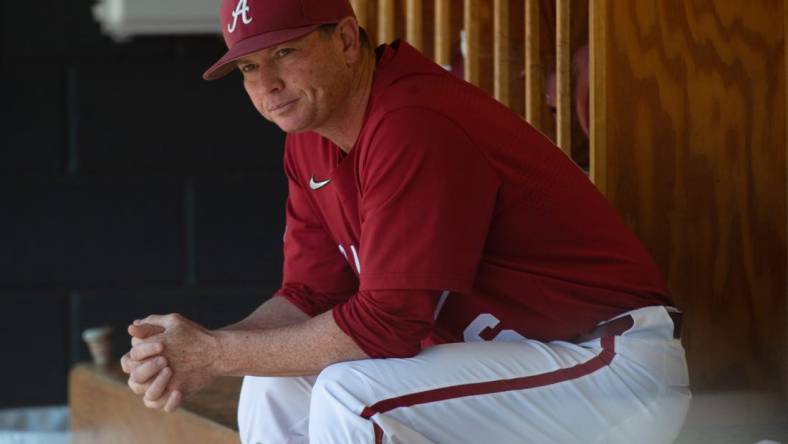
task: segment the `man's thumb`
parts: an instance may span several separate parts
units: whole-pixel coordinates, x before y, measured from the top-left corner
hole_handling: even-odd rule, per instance
[[[133,324],[128,327],[128,333],[132,336],[142,339],[164,332],[164,328],[160,326],[151,324],[144,324]]]

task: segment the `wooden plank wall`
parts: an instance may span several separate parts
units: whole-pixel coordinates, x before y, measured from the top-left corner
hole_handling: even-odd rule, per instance
[[[583,163],[587,163],[588,141],[574,116],[573,84],[558,82],[557,90],[551,94],[561,96],[560,103],[563,131],[559,133],[555,116],[545,100],[547,78],[558,69],[558,48],[564,49],[561,67],[564,81],[569,79],[573,52],[580,46],[588,43],[588,4],[580,0],[545,0],[352,0],[360,22],[366,28],[374,43],[402,38],[422,50],[424,54],[448,68],[454,66],[465,79],[475,84],[531,122],[555,142],[561,144],[557,136],[563,133],[564,148]],[[467,58],[460,56],[460,30],[466,32]],[[564,35],[556,31],[559,18],[563,24]],[[526,69],[526,57],[530,58]]]
[[[565,124],[559,132],[545,101],[546,79],[559,61],[566,80],[567,57],[566,46],[569,38],[569,54],[587,41],[591,30],[591,177],[647,246],[666,275],[680,307],[687,313],[685,337],[693,386],[700,390],[720,388],[788,389],[788,305],[786,301],[786,119],[784,21],[788,22],[781,0],[730,1],[717,0],[353,0],[373,40],[383,41],[398,37],[418,39],[424,53],[444,65],[460,65],[460,73],[525,117],[556,142],[569,136]],[[586,139],[567,111],[567,94],[574,86],[563,81],[557,93],[563,94],[561,120],[572,119],[571,154],[577,160],[575,143]],[[470,30],[471,63],[459,56],[459,30]],[[570,36],[557,32],[557,22],[570,27]],[[449,11],[436,20],[436,11]],[[435,38],[436,25],[442,36]],[[528,18],[525,11],[537,11]]]
[[[784,20],[782,0],[733,1],[721,0],[691,1],[591,0],[592,42],[592,174],[595,181],[650,250],[667,277],[678,302],[687,315],[684,342],[688,352],[692,385],[697,389],[744,388],[781,391],[785,389],[786,363],[786,121]]]

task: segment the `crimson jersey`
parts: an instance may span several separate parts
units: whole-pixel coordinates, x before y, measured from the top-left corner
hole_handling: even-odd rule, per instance
[[[406,352],[386,351],[386,344],[395,344],[405,336],[420,335],[424,344],[478,340],[528,338],[545,341],[568,340],[625,311],[649,305],[673,305],[665,285],[649,255],[605,199],[571,160],[519,116],[478,89],[450,75],[403,41],[378,48],[379,59],[363,127],[353,148],[346,156],[336,145],[314,132],[287,135],[285,168],[289,181],[283,286],[279,293],[311,316],[332,309],[338,325],[374,358],[414,353],[410,344]]]

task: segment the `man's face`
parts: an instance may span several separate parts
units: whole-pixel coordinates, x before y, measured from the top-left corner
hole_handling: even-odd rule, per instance
[[[335,36],[324,36],[317,30],[306,36],[248,55],[238,61],[237,65],[243,76],[245,89],[257,110],[268,120],[273,122],[286,132],[297,132],[317,130],[323,127],[341,106],[350,89],[350,70],[343,55],[341,40]]]

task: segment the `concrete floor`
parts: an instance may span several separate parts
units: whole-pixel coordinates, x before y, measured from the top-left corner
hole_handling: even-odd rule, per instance
[[[767,393],[733,392],[695,394],[683,429],[674,444],[788,444],[788,409],[779,396]],[[0,411],[0,444],[65,444],[69,443],[68,428],[68,407],[56,407]]]
[[[788,408],[778,395],[767,393],[733,392],[711,393],[695,394],[684,427],[674,444],[747,444],[776,442],[783,444],[788,444]]]
[[[67,406],[54,406],[52,407],[41,407],[14,409],[0,410],[0,444],[68,444],[71,440],[68,432],[69,420],[69,411]]]

